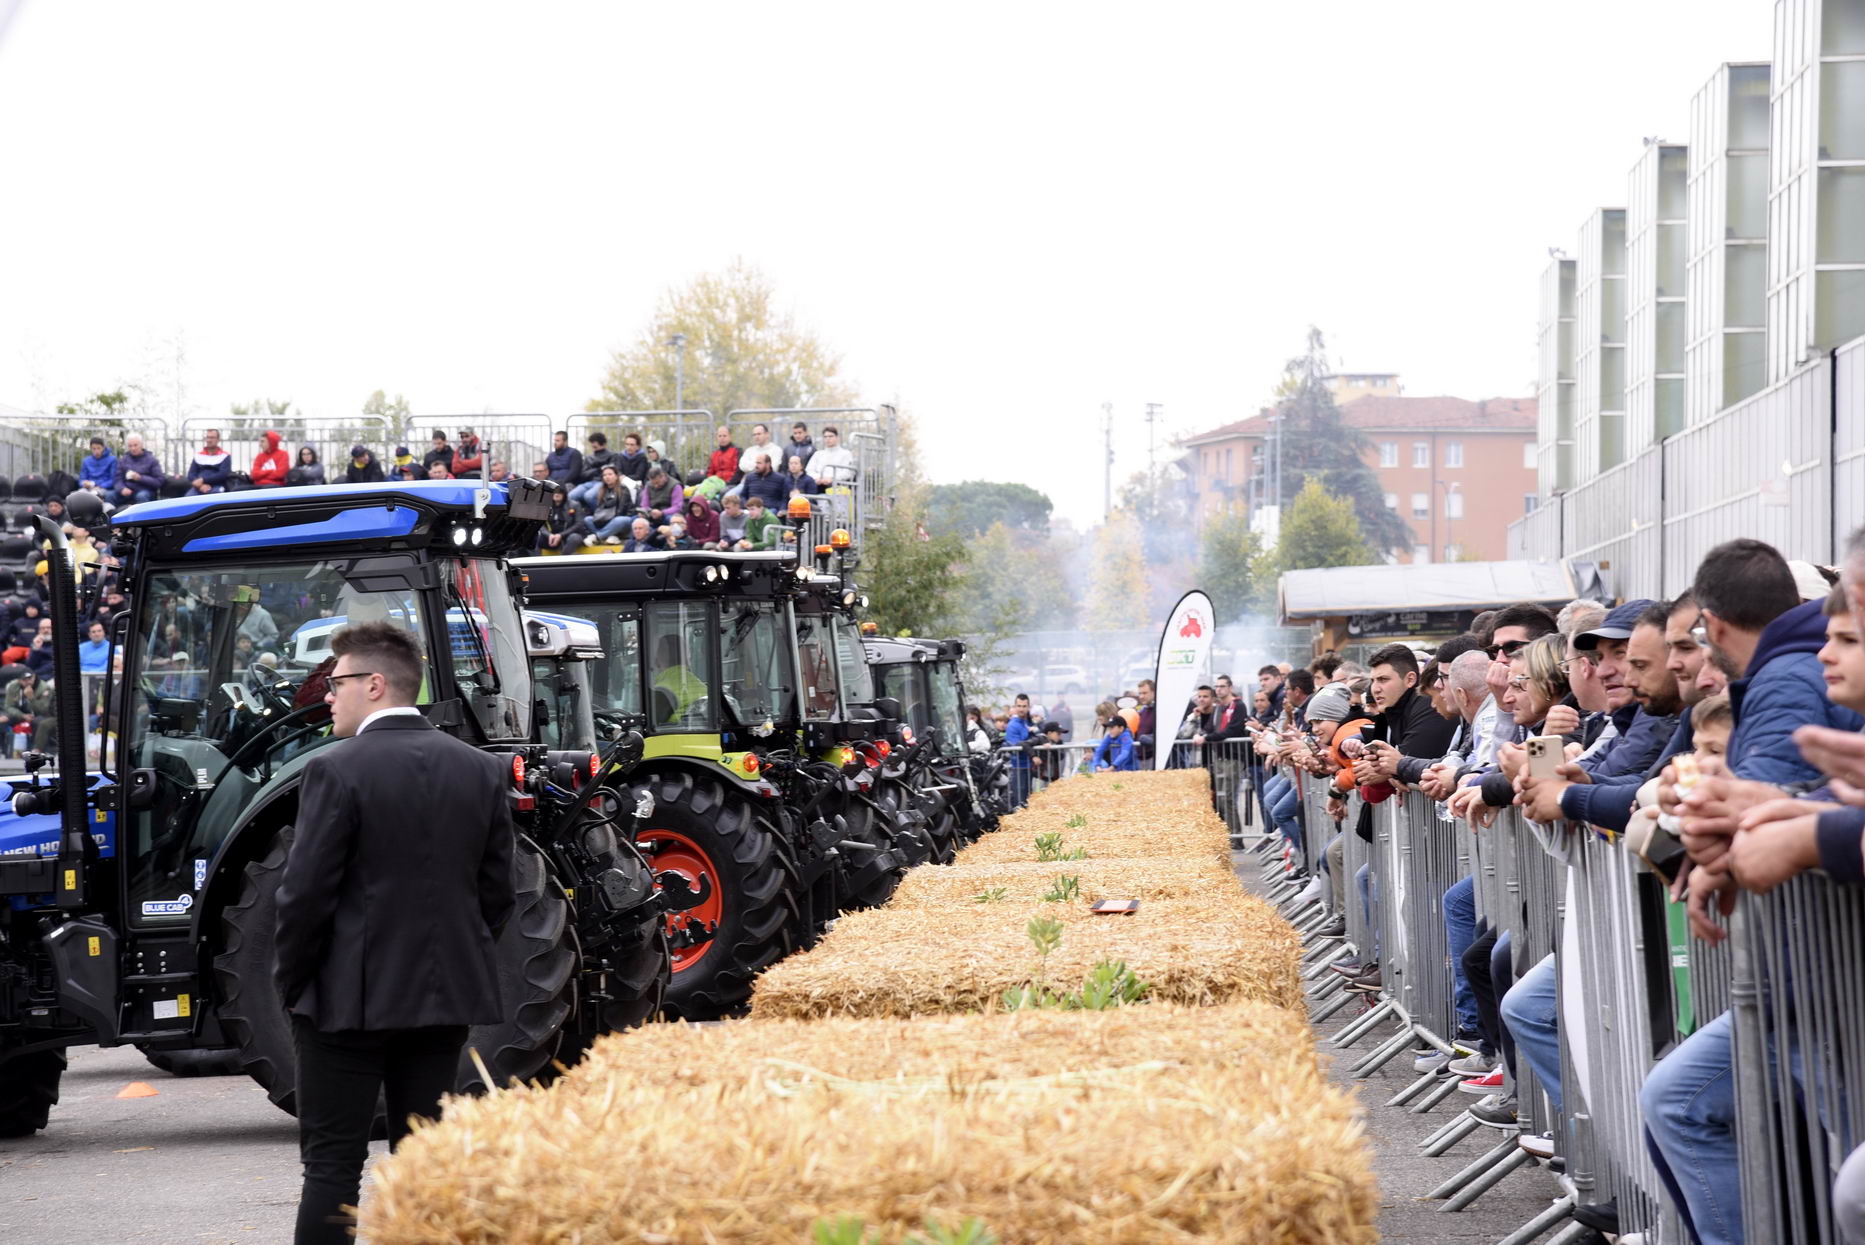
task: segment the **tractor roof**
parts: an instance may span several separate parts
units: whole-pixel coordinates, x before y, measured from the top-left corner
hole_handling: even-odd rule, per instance
[[[767,597],[792,594],[797,588],[797,557],[785,552],[738,553],[696,550],[645,553],[553,556],[518,559],[515,564],[528,575],[527,596],[534,600],[568,601],[639,597],[718,595]]]

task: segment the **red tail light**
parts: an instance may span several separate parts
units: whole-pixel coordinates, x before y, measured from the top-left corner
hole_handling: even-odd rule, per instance
[[[882,740],[876,742],[875,747],[881,757],[886,759],[891,753],[891,746],[889,742]]]
[[[513,779],[515,786],[522,788],[524,784],[525,774],[524,762],[522,756],[514,754],[512,758],[512,767]]]

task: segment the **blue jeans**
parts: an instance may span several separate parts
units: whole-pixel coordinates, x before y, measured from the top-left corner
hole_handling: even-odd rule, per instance
[[[1743,1240],[1743,1233],[1732,1051],[1732,1013],[1726,1012],[1698,1030],[1655,1065],[1639,1095],[1647,1146],[1658,1172],[1690,1232],[1701,1245],[1723,1245]]]
[[[1299,819],[1300,797],[1292,782],[1280,773],[1267,778],[1265,795],[1269,813],[1269,823],[1274,825],[1292,845],[1298,853],[1303,849],[1302,828]]]
[[[633,516],[618,516],[605,522],[598,523],[592,519],[584,521],[584,526],[591,534],[590,540],[604,540],[617,536],[627,536],[632,530]]]
[[[132,486],[128,486],[131,490],[130,496],[125,498],[119,493],[113,495],[118,505],[140,504],[154,500],[156,496],[155,490]]]
[[[569,503],[587,509],[593,506],[595,498],[601,487],[601,479],[574,486],[569,490],[568,497]]]
[[[1370,873],[1370,864],[1361,866],[1355,875],[1354,883],[1361,901],[1363,915],[1373,939],[1373,958],[1377,960],[1380,952],[1379,925],[1377,914],[1378,891],[1376,878]]]
[[[1442,898],[1454,992],[1455,1019],[1459,1033],[1478,1029],[1478,1016],[1475,998],[1463,970],[1462,957],[1477,937],[1473,878],[1466,877],[1450,887]]]
[[[1031,792],[1031,771],[1026,761],[1023,766],[1011,765],[1009,773],[1012,809],[1019,809],[1027,803]]]
[[[1504,1023],[1511,1034],[1520,1053],[1540,1081],[1556,1111],[1560,1111],[1562,1099],[1558,1002],[1555,957],[1550,955],[1523,974],[1502,998],[1501,1011]]]

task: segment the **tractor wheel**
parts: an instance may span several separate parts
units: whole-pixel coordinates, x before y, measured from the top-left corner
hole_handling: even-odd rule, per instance
[[[243,1070],[240,1053],[238,1047],[211,1047],[186,1049],[144,1049],[143,1054],[153,1066],[176,1077],[239,1075]]]
[[[922,817],[910,815],[903,810],[900,785],[892,780],[882,779],[876,782],[869,796],[874,805],[873,815],[879,823],[886,826],[895,843],[906,856],[908,867],[915,867],[933,860],[935,846]]]
[[[655,797],[656,809],[635,837],[657,875],[677,874],[689,890],[705,892],[705,898],[691,909],[670,911],[665,920],[672,953],[672,975],[663,1008],[670,1018],[690,1021],[715,1019],[744,1011],[755,975],[793,949],[797,933],[798,905],[791,876],[779,858],[780,845],[774,824],[755,809],[746,796],[720,782],[681,769],[651,776],[645,784]]]
[[[27,1136],[46,1127],[51,1107],[58,1101],[60,1080],[67,1065],[67,1054],[62,1048],[19,1054],[0,1062],[0,1138],[14,1138]]]
[[[844,851],[842,874],[842,908],[849,910],[879,906],[890,899],[904,875],[906,865],[899,859],[903,855],[911,859],[913,848],[896,836],[893,822],[877,816],[873,805],[859,798],[848,798],[843,811],[849,839],[879,848],[879,856]]]
[[[479,1092],[486,1087],[469,1053],[476,1049],[498,1084],[547,1075],[573,1004],[577,956],[566,900],[548,878],[543,859],[529,842],[521,838],[514,856],[515,911],[497,942],[497,967],[507,1018],[499,1024],[472,1027],[455,1084],[460,1092]],[[239,899],[221,915],[224,951],[214,961],[221,998],[219,1018],[239,1049],[243,1069],[257,1081],[276,1105],[295,1115],[295,1054],[289,1018],[272,987],[272,964],[277,892],[294,832],[287,825],[261,860],[249,863]],[[378,1120],[377,1136],[385,1136],[384,1121]]]

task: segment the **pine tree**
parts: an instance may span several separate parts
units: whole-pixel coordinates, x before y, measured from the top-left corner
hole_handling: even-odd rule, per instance
[[[1257,572],[1262,546],[1259,535],[1251,530],[1247,518],[1240,514],[1226,514],[1208,522],[1204,532],[1196,584],[1210,597],[1219,621],[1230,621],[1243,616],[1254,604],[1257,594]]]
[[[1375,564],[1380,560],[1365,540],[1352,500],[1326,491],[1318,479],[1308,479],[1284,514],[1273,559],[1278,571]]]

